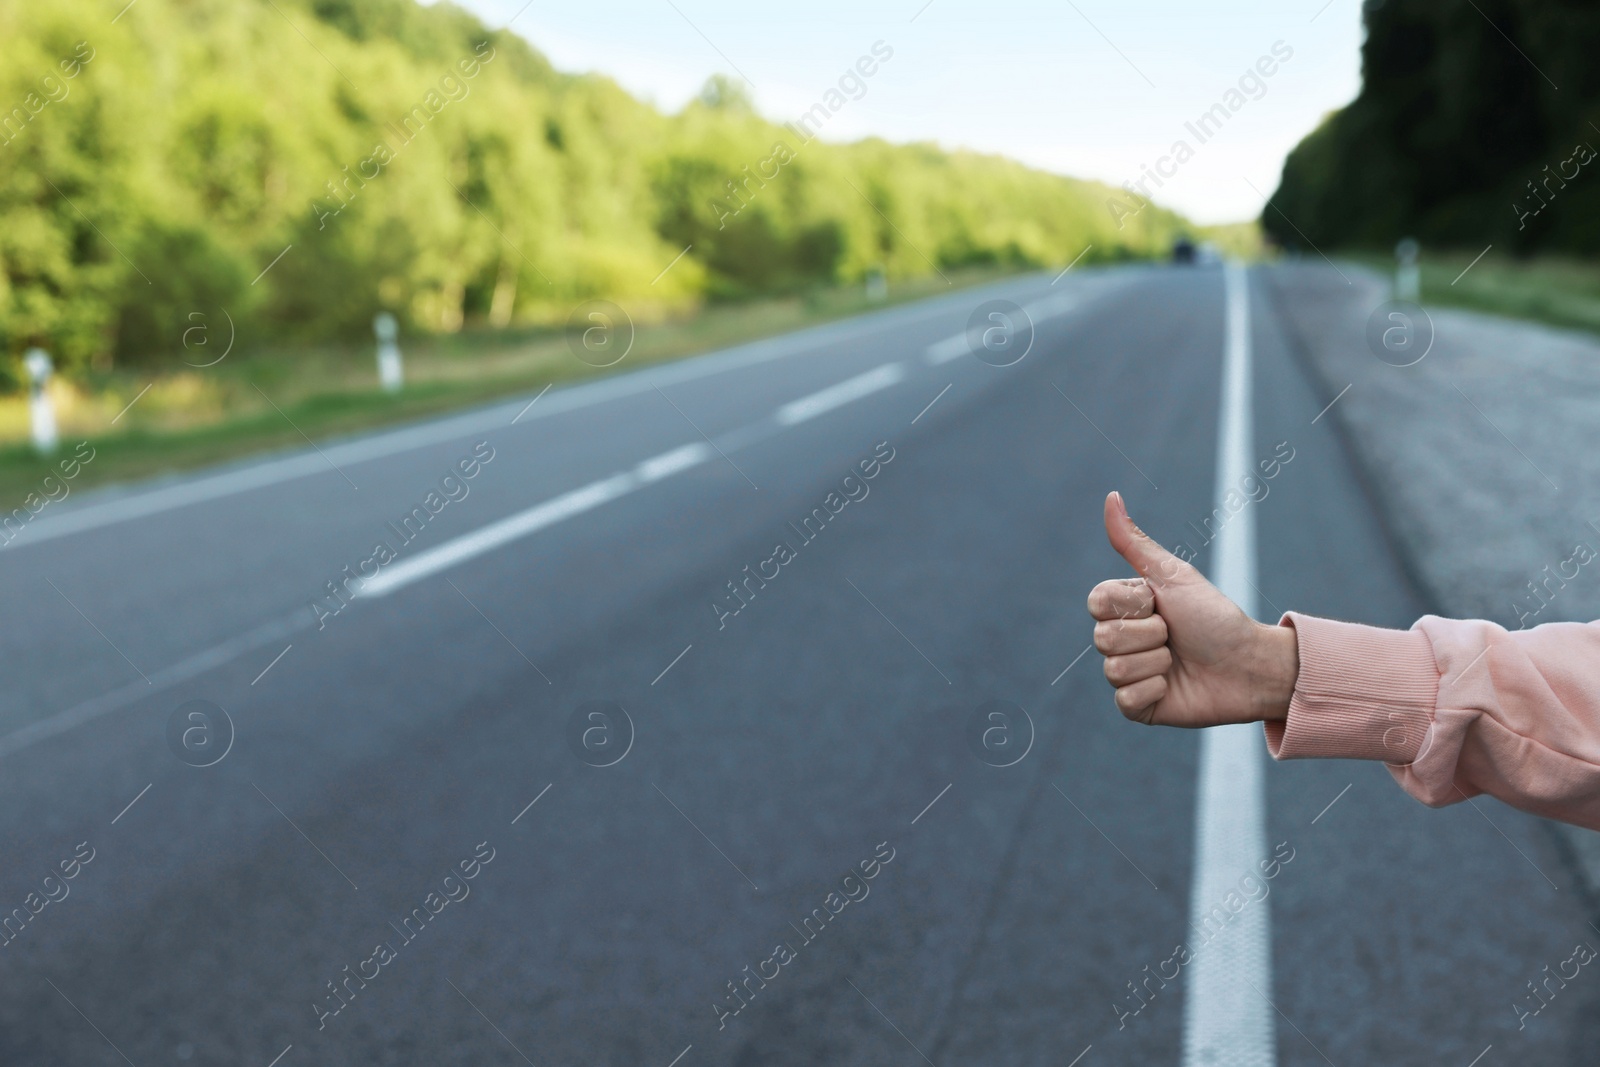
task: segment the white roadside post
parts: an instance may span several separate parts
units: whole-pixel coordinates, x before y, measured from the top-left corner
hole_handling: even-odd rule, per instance
[[[1420,267],[1417,262],[1420,248],[1416,240],[1408,237],[1401,240],[1396,247],[1397,268],[1395,290],[1395,299],[1417,303],[1420,298]]]
[[[865,291],[867,299],[876,302],[888,299],[888,286],[885,268],[879,264],[868,269],[865,279]]]
[[[397,344],[397,322],[394,316],[387,312],[379,312],[374,319],[374,330],[378,340],[377,361],[381,386],[387,393],[399,392],[403,383],[403,372],[400,351]]]
[[[30,407],[32,438],[35,448],[42,453],[52,452],[58,444],[57,424],[52,402],[46,388],[53,369],[51,359],[43,349],[35,347],[25,352],[24,363],[30,378]]]

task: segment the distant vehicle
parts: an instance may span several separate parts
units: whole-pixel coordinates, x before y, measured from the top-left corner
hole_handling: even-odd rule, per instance
[[[1195,245],[1188,237],[1179,237],[1172,246],[1172,261],[1176,264],[1192,264],[1196,262],[1197,250]]]

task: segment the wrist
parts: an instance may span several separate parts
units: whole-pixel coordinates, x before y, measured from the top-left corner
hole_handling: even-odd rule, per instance
[[[1286,626],[1258,624],[1257,656],[1253,671],[1252,710],[1255,720],[1280,721],[1286,719],[1299,671],[1298,641],[1294,628]]]

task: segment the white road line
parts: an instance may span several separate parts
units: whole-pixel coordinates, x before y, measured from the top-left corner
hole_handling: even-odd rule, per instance
[[[923,356],[926,362],[932,365],[939,365],[953,360],[970,351],[966,335],[962,333],[931,345],[924,350]]]
[[[1238,1067],[1272,1067],[1275,1063],[1275,1026],[1270,1004],[1250,989],[1270,990],[1270,936],[1268,903],[1263,900],[1239,912],[1227,930],[1196,953],[1186,988],[1182,1067],[1202,1067],[1224,1063]],[[1263,740],[1258,726],[1236,725],[1202,731],[1196,809],[1196,843],[1191,903],[1192,928],[1235,890],[1241,875],[1255,872],[1266,851],[1263,788]],[[1230,262],[1225,269],[1226,333],[1216,485],[1217,499],[1250,474],[1252,438],[1248,280],[1243,268]],[[1211,580],[1249,615],[1257,615],[1254,588],[1256,561],[1254,513],[1247,511],[1221,529],[1215,542]]]
[[[514,414],[522,427],[566,413],[649,392],[659,387],[703,379],[820,349],[864,330],[911,324],[949,313],[948,299],[941,299],[935,306],[911,305],[739,346],[705,356],[555,390],[531,412],[521,398],[423,424],[322,446],[327,460],[313,452],[249,462],[240,467],[127,493],[115,489],[101,490],[80,505],[63,507],[28,524],[21,536],[3,546],[9,550],[303,478],[329,473],[327,461],[345,467],[505,429]]]
[[[649,484],[700,465],[718,453],[706,442],[694,442],[642,461],[631,470],[619,472],[536,505],[385,568],[359,588],[359,597],[383,597],[411,584],[626,495]],[[898,383],[906,376],[902,364],[890,363],[780,407],[772,418],[779,424],[792,426]]]
[[[152,672],[149,681],[132,682],[0,737],[0,759],[41,741],[60,734],[224,665],[245,653],[274,644],[310,626],[313,620],[309,612],[301,609],[185,658],[168,667]]]
[[[420,580],[632,492],[645,483],[633,472],[622,472],[561,495],[390,566],[362,586],[357,595],[368,598],[385,596]]]
[[[898,362],[891,362],[784,405],[777,410],[775,417],[779,425],[792,426],[829,412],[871,394],[899,383],[905,376],[904,366]]]

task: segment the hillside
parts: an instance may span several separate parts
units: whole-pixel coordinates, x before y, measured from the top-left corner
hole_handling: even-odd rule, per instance
[[[1331,116],[1292,152],[1262,222],[1271,235],[1286,246],[1384,246],[1409,233],[1428,244],[1478,249],[1492,241],[1504,252],[1600,253],[1600,183],[1593,164],[1600,141],[1600,68],[1591,55],[1600,40],[1600,7],[1566,0],[1382,0],[1365,4],[1367,36],[1363,49],[1363,86],[1356,100]]]
[[[734,85],[714,78],[701,100],[669,116],[631,97],[608,78],[560,74],[528,44],[445,3],[426,8],[406,0],[142,0],[109,23],[102,0],[0,5],[0,330],[9,375],[27,344],[45,343],[69,369],[170,360],[193,313],[229,312],[244,346],[366,335],[375,309],[393,309],[410,331],[451,332],[465,325],[561,322],[580,299],[608,296],[645,318],[701,303],[855,280],[878,268],[901,279],[979,263],[1063,264],[1092,243],[1094,260],[1161,249],[1183,222],[1171,213],[1148,210],[1118,229],[1104,206],[1110,189],[1031,170],[1004,159],[873,140],[839,146],[757,116]],[[818,86],[821,123],[852,86]],[[893,49],[879,42],[870,65],[893,70]]]

